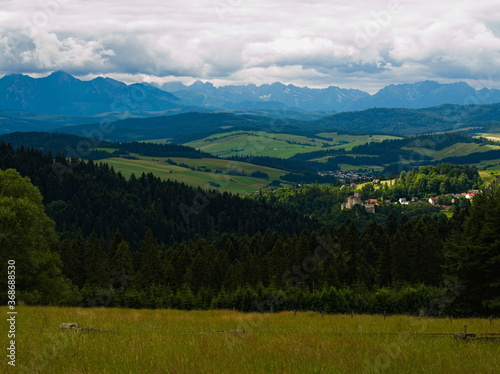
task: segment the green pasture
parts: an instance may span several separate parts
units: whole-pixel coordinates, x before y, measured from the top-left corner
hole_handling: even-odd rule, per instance
[[[185,164],[196,169],[196,171],[180,165],[172,165],[166,162],[167,158],[157,158],[140,156],[138,160],[121,158],[117,157],[100,160],[107,163],[128,178],[133,172],[136,176],[150,172],[163,179],[168,179],[207,189],[212,189],[216,188],[221,191],[225,191],[239,194],[243,194],[250,191],[256,191],[267,186],[273,180],[277,180],[287,172],[282,170],[259,166],[243,162],[238,162],[226,160],[204,158],[200,159],[182,158],[174,157],[168,158],[178,164]],[[250,174],[256,171],[260,171],[269,175],[268,179],[251,177]],[[241,173],[246,175],[230,175],[230,171]]]
[[[352,135],[338,134],[334,132],[317,134],[318,137],[311,137],[301,136],[283,133],[269,133],[261,131],[236,131],[220,134],[215,134],[203,139],[197,140],[184,144],[218,156],[242,156],[251,155],[287,158],[291,157],[296,154],[329,149],[345,148],[349,150],[356,145],[363,144],[373,141],[380,141],[397,137],[381,135]],[[334,140],[327,140],[319,137],[330,138]]]
[[[483,137],[489,140],[496,141],[496,142],[500,142],[500,133],[480,133],[479,132],[478,137]]]
[[[465,156],[471,153],[484,152],[492,150],[496,150],[500,149],[500,146],[488,144],[464,143],[457,143],[453,145],[440,150],[433,149],[420,147],[402,147],[402,149],[413,150],[418,152],[424,155],[429,156],[437,160],[440,160],[449,157],[461,156]]]
[[[325,315],[315,312],[285,312],[272,314],[246,313],[223,310],[197,311],[115,309],[96,308],[19,307],[16,322],[16,368],[8,366],[5,353],[0,362],[0,373],[41,373],[45,374],[90,373],[94,374],[137,373],[215,374],[296,373],[454,373],[497,373],[500,366],[499,341],[456,341],[450,334],[463,331],[466,324],[470,333],[500,332],[500,321],[484,319],[456,319],[407,316],[355,315]],[[100,330],[94,331],[71,331],[58,328],[63,323],[73,323]],[[4,331],[7,331],[7,322],[3,320]]]

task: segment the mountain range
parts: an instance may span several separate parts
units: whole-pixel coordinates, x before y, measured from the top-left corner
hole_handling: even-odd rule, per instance
[[[161,86],[147,83],[126,84],[110,78],[99,77],[89,81],[82,81],[62,71],[57,71],[44,78],[35,78],[19,74],[3,76],[0,80],[0,111],[18,111],[52,115],[91,116],[112,116],[120,118],[117,114],[126,113],[128,117],[143,117],[175,114],[192,111],[204,112],[213,111],[243,112],[270,116],[273,111],[283,117],[290,117],[300,119],[315,119],[337,112],[356,111],[374,108],[400,108],[415,109],[436,106],[444,104],[488,104],[500,102],[500,90],[488,89],[476,90],[464,82],[445,84],[429,81],[419,82],[411,84],[389,85],[372,95],[359,90],[341,88],[332,86],[322,89],[285,85],[280,82],[258,86],[253,84],[216,87],[211,83],[198,81],[188,86],[178,82],[165,83]],[[15,114],[7,117],[18,118]]]
[[[464,82],[460,82],[449,84],[442,84],[432,81],[424,81],[411,84],[389,85],[373,95],[359,90],[341,88],[332,86],[324,89],[316,89],[286,85],[279,83],[267,84],[259,86],[253,85],[215,87],[212,83],[197,81],[188,87],[180,82],[164,83],[161,88],[194,105],[205,107],[213,107],[221,109],[264,109],[299,110],[329,112],[357,111],[374,108],[397,108],[416,109],[437,106],[445,104],[490,104],[500,102],[500,90],[484,88],[480,90],[476,90]]]
[[[157,112],[181,107],[185,105],[183,101],[171,94],[147,84],[134,84],[130,85],[108,78],[99,77],[89,81],[82,81],[62,71],[57,71],[46,77],[37,79],[24,75],[19,74],[4,76],[0,81],[0,110],[13,110],[46,114],[59,114],[85,116],[99,115],[115,112],[148,111]]]
[[[236,86],[235,85],[216,87],[209,82],[198,81],[187,87],[180,82],[166,83],[162,85],[161,89],[173,93],[177,96],[196,105],[206,107],[216,107],[222,109],[271,109],[282,110],[287,109],[312,111],[335,112],[345,110],[358,100],[369,97],[368,93],[358,90],[341,88],[332,86],[325,89],[317,89],[305,87],[299,87],[292,85],[285,85],[279,82],[257,86],[253,84]]]

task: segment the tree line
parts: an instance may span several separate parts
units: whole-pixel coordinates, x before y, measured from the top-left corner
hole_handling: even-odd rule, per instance
[[[146,142],[132,142],[122,143],[110,142],[103,139],[92,139],[70,134],[41,132],[15,132],[12,133],[0,135],[0,140],[11,144],[16,148],[20,147],[40,149],[44,154],[50,152],[54,155],[62,154],[69,158],[74,157],[96,160],[118,156],[126,156],[132,153],[140,154],[144,156],[155,157],[169,157],[204,158],[218,158],[208,153],[186,146],[175,144],[158,144]]]
[[[161,181],[150,174],[127,180],[105,165],[44,155],[40,151],[14,148],[0,143],[0,181],[2,249],[2,266],[12,257],[19,263],[19,292],[24,301],[31,304],[63,304],[123,306],[130,307],[231,308],[262,311],[279,310],[319,310],[327,312],[414,313],[430,307],[452,283],[460,289],[438,312],[463,315],[499,313],[498,239],[500,235],[500,187],[496,184],[477,195],[472,205],[458,211],[449,219],[440,214],[388,215],[383,221],[369,220],[360,225],[355,218],[361,207],[352,210],[353,218],[337,224],[321,224],[313,218],[262,198],[255,201],[212,192],[210,203],[197,212],[191,212],[189,224],[179,208],[184,203],[188,212],[197,193],[203,192],[178,183]],[[58,175],[55,161],[69,168]]]

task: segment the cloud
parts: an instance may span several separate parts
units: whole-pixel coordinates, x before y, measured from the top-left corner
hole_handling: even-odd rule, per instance
[[[25,50],[19,55],[21,64],[39,71],[57,70],[61,67],[74,72],[83,72],[87,70],[98,70],[105,69],[108,63],[110,57],[115,55],[114,51],[106,48],[98,41],[88,41],[72,37],[68,37],[60,40],[54,33],[38,33],[33,40],[33,48]]]
[[[478,80],[488,75],[491,87],[498,87],[500,77],[495,76],[500,69],[500,11],[494,0],[471,3],[466,1],[417,2],[390,0],[340,1],[321,1],[205,0],[180,1],[146,0],[140,2],[128,0],[27,0],[23,1],[3,0],[0,16],[0,73],[24,72],[29,73],[42,73],[61,69],[80,76],[101,74],[113,76],[122,75],[139,80],[149,78],[171,80],[176,77],[211,80],[222,83],[239,82],[268,83],[279,81],[316,86],[341,85],[358,88],[379,88],[387,84],[425,79],[448,80]]]

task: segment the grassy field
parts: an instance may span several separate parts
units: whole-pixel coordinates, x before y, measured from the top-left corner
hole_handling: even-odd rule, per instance
[[[483,137],[487,139],[495,141],[500,142],[500,133],[482,133],[477,135],[479,136],[477,137]]]
[[[168,158],[156,158],[134,155],[140,158],[137,160],[114,157],[99,161],[105,162],[114,167],[115,171],[120,171],[127,179],[133,172],[136,176],[150,172],[163,179],[169,179],[174,180],[198,187],[207,188],[217,188],[222,191],[242,194],[251,191],[256,191],[267,186],[273,180],[277,180],[287,172],[282,170],[255,165],[243,162],[237,162],[219,159],[211,159],[207,158],[197,159],[170,157],[169,159],[180,165],[171,165],[164,161]],[[269,179],[257,178],[248,175],[256,171],[260,171],[269,175]],[[226,174],[230,171],[236,171],[245,174],[245,176]],[[179,164],[185,164],[196,169],[195,171]],[[222,171],[222,173],[216,173],[216,169]]]
[[[487,185],[489,184],[499,176],[500,176],[500,169],[495,169],[497,170],[485,170],[479,171],[480,176],[485,184]]]
[[[359,135],[339,134],[336,132],[330,132],[326,133],[320,133],[316,135],[328,138],[333,138],[335,143],[332,149],[343,148],[349,151],[355,146],[365,144],[371,142],[380,142],[384,140],[391,139],[401,139],[400,137],[385,135]]]
[[[424,333],[450,333],[463,331],[463,325],[467,325],[470,333],[500,332],[500,320],[469,319],[465,320],[432,319],[404,316],[398,316],[322,315],[314,312],[265,314],[247,314],[231,311],[196,311],[62,308],[48,307],[18,307],[16,345],[17,349],[16,368],[8,366],[5,354],[0,362],[0,372],[5,373],[123,373],[301,373],[497,373],[500,366],[499,343],[483,341],[457,342],[450,336],[425,337]],[[65,322],[77,323],[81,326],[112,330],[112,332],[92,331],[87,332],[61,331],[58,326]],[[235,329],[243,329],[245,333],[229,333]],[[2,331],[7,331],[7,324],[4,319]]]
[[[457,143],[449,147],[439,150],[417,147],[403,147],[403,149],[410,150],[414,150],[424,155],[432,157],[437,160],[440,160],[449,157],[460,156],[464,156],[470,154],[470,153],[483,152],[500,149],[500,146],[487,144],[465,143]]]
[[[334,132],[317,134],[319,137],[309,137],[295,135],[282,133],[268,133],[260,131],[236,131],[220,134],[215,134],[206,138],[187,143],[185,145],[222,157],[254,155],[275,157],[288,158],[296,154],[321,150],[343,148],[350,150],[353,146],[366,143],[372,141],[382,141],[382,140],[396,137],[381,135],[353,135],[339,134]],[[328,138],[334,140],[327,140],[320,137]]]

